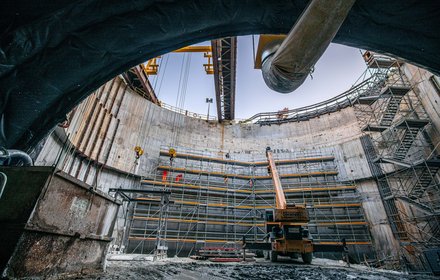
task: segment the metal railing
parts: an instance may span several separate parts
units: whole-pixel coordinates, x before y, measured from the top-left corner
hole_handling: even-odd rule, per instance
[[[165,109],[184,115],[190,117],[198,119],[213,121],[217,121],[217,117],[216,116],[212,116],[210,115],[209,117],[206,115],[193,112],[190,112],[190,111],[167,104],[161,101],[159,101],[159,106]]]
[[[352,105],[356,102],[359,97],[371,95],[373,90],[377,84],[379,80],[383,79],[383,75],[376,75],[376,73],[343,93],[332,98],[315,104],[303,107],[284,111],[259,113],[239,123],[255,123],[263,125],[286,123],[284,122],[302,121],[339,110]]]

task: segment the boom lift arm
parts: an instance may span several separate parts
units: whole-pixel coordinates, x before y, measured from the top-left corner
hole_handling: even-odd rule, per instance
[[[275,195],[276,205],[276,209],[286,209],[287,205],[285,196],[279,176],[273,156],[270,147],[266,147],[266,156],[268,160],[270,172],[272,176],[272,180],[274,185]]]
[[[312,260],[313,245],[309,235],[308,231],[305,227],[309,220],[308,214],[305,206],[298,206],[294,204],[288,205],[285,196],[276,165],[270,147],[266,147],[266,155],[269,165],[268,170],[271,175],[273,182],[275,194],[275,209],[266,211],[266,230],[270,238],[271,246],[271,250],[267,253],[272,261],[276,261],[279,255],[286,256],[295,257],[301,254],[304,262],[310,264]]]
[[[262,250],[266,258],[272,261],[277,261],[278,256],[289,256],[296,259],[300,254],[305,264],[312,263],[312,252],[342,252],[346,256],[348,251],[345,240],[341,240],[341,244],[313,244],[309,231],[307,227],[309,220],[307,209],[304,205],[287,204],[287,203],[273,155],[270,147],[266,147],[266,156],[269,163],[268,170],[272,177],[275,193],[275,209],[266,209],[266,240],[271,243],[246,242],[245,236],[243,236],[243,249],[249,249]]]

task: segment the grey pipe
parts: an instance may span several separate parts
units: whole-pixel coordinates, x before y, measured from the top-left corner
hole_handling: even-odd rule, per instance
[[[0,150],[0,165],[7,166],[31,166],[33,165],[33,161],[31,157],[26,153],[22,151],[18,150],[9,149],[7,150],[3,148],[1,149]]]
[[[2,196],[7,183],[7,175],[5,173],[1,172],[0,173],[0,200]]]
[[[328,46],[335,36],[348,14],[355,1],[356,0],[312,0],[306,9],[283,41],[275,42],[266,46],[262,53],[262,73],[265,81],[269,88],[278,92],[285,93],[291,92],[298,88],[306,79],[315,64],[326,50]]]

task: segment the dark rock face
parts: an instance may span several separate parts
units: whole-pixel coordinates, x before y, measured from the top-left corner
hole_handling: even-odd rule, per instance
[[[49,0],[43,0],[32,3],[23,0],[13,1],[8,0],[0,2],[0,112],[0,145],[25,150],[35,145],[58,123],[63,121],[66,113],[106,81],[128,69],[151,58],[188,45],[220,37],[253,34],[272,34],[287,33],[301,14],[309,1],[280,0],[275,2],[262,0],[245,1],[241,0],[229,1],[208,0],[188,1],[145,1],[125,2],[108,0],[60,1],[55,4]],[[397,0],[369,0],[356,2],[333,41],[342,44],[397,56],[421,66],[435,73],[440,73],[440,36],[435,27],[440,25],[440,2],[433,0],[422,1],[412,0],[403,1]]]

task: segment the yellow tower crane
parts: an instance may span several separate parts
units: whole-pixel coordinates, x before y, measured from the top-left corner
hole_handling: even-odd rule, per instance
[[[203,64],[205,70],[207,75],[214,74],[214,70],[212,60],[212,47],[210,46],[188,46],[174,51],[172,52],[177,53],[192,53],[196,52],[197,53],[204,53],[204,57],[207,58],[207,63]],[[145,64],[141,64],[142,67],[144,71],[147,75],[157,75],[159,66],[158,62],[158,58],[160,58],[161,57],[157,57],[152,59],[151,59]]]

